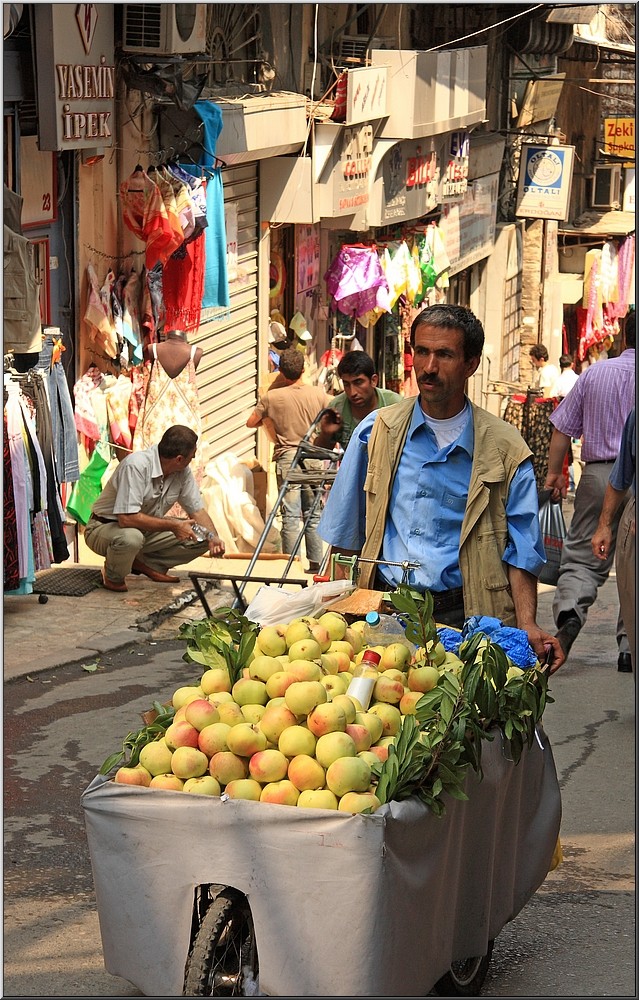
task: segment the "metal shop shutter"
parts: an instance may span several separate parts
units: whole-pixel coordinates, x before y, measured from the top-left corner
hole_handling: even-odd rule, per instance
[[[255,432],[244,426],[257,400],[258,229],[257,162],[223,169],[224,204],[235,203],[237,207],[238,245],[238,279],[230,283],[230,316],[222,321],[210,319],[211,310],[203,311],[196,342],[204,351],[197,373],[200,407],[207,461],[232,451],[240,460],[255,457]]]

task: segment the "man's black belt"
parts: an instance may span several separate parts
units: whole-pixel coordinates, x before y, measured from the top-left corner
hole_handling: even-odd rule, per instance
[[[451,610],[455,610],[463,606],[463,589],[462,587],[440,592],[432,592],[434,603],[434,612],[443,612]]]
[[[117,519],[111,519],[100,516],[94,513],[91,514],[91,519],[97,520],[99,522],[105,524],[117,524]]]

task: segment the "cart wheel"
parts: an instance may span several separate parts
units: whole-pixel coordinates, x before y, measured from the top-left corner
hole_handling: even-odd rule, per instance
[[[494,943],[492,939],[488,944],[488,949],[486,955],[468,958],[451,964],[451,969],[435,985],[434,990],[436,994],[442,997],[461,996],[479,996],[489,968]]]
[[[184,991],[184,996],[211,996],[226,997],[251,995],[257,992],[258,961],[253,922],[249,904],[245,896],[233,888],[223,888],[212,900],[195,935],[193,945],[186,965]]]

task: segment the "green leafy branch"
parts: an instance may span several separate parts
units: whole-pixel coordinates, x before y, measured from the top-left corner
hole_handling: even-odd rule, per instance
[[[108,775],[113,768],[122,765],[134,767],[138,764],[140,752],[145,745],[162,737],[173,720],[175,709],[171,706],[165,706],[156,701],[152,703],[155,715],[153,722],[142,727],[137,732],[130,732],[123,741],[121,750],[109,756],[102,765],[99,771],[99,775]]]
[[[408,640],[418,647],[428,648],[430,644],[437,642],[437,634],[436,625],[433,617],[434,601],[432,594],[427,590],[423,595],[404,584],[400,584],[395,591],[390,594],[390,600],[399,613],[406,626],[405,633]]]
[[[243,668],[246,664],[254,648],[259,626],[247,618],[236,609],[219,608],[209,617],[201,621],[192,623],[182,623],[177,637],[187,642],[187,648],[182,658],[187,663],[195,663],[207,669],[218,667],[227,668],[232,684],[241,677]]]
[[[378,779],[376,793],[380,801],[400,800],[416,794],[438,816],[444,812],[444,794],[461,799],[467,798],[463,786],[470,767],[481,777],[481,751],[483,740],[493,740],[495,728],[499,728],[509,744],[512,760],[518,764],[525,745],[531,746],[546,704],[553,701],[547,691],[548,675],[539,666],[526,670],[512,670],[512,664],[502,647],[482,633],[476,633],[461,644],[458,655],[463,664],[458,672],[444,669],[436,686],[417,702],[414,716],[405,716],[395,743],[390,746],[387,760],[372,768]],[[407,621],[406,634],[413,642],[426,648],[437,639],[436,626],[432,616],[432,596],[428,593],[422,598],[405,586],[390,596],[394,606]]]

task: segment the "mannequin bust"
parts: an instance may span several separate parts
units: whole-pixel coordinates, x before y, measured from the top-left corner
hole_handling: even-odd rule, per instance
[[[174,330],[166,333],[163,340],[155,345],[158,360],[170,378],[176,378],[186,365],[191,355],[191,348],[183,331]],[[197,347],[194,354],[194,367],[197,369],[203,353],[202,349]],[[148,345],[144,351],[145,360],[154,360],[153,345]]]

